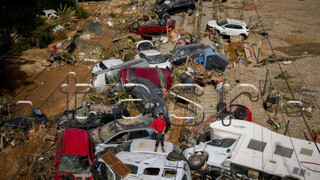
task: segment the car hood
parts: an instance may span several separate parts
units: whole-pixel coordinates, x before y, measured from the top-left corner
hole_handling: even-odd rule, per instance
[[[208,26],[213,27],[217,27],[218,25],[216,20],[210,20],[212,21],[208,21],[207,25],[208,23]]]
[[[102,92],[106,89],[105,74],[100,74],[98,75],[94,78],[94,80],[93,85],[97,92],[101,93]]]

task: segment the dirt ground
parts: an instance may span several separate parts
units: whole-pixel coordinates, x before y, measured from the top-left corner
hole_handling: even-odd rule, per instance
[[[269,70],[269,78],[263,98],[266,99],[269,90],[270,82],[272,82],[271,96],[281,96],[277,115],[275,115],[275,104],[270,112],[266,112],[263,108],[262,99],[255,103],[249,101],[247,97],[241,97],[235,102],[245,105],[251,109],[254,122],[255,122],[282,134],[285,132],[285,126],[290,119],[290,123],[287,134],[291,136],[304,139],[303,132],[307,133],[305,120],[311,129],[320,130],[319,106],[320,76],[317,72],[320,67],[320,37],[319,30],[320,20],[318,11],[320,7],[320,0],[285,0],[281,1],[259,0],[254,2],[257,10],[261,17],[263,26],[266,32],[270,34],[270,41],[280,65],[286,73],[286,77],[296,99],[303,102],[305,108],[312,107],[312,112],[303,111],[305,121],[302,117],[290,118],[285,115],[284,105],[289,100],[293,100],[284,80],[273,78],[281,73],[278,64],[269,62],[265,65],[255,67],[257,61],[253,58],[251,64],[233,63],[225,72],[226,82],[235,88],[237,79],[242,83],[250,83],[263,90],[267,70]],[[89,83],[88,73],[91,69],[93,63],[86,63],[56,67],[48,67],[33,83],[32,81],[40,72],[46,68],[43,63],[49,56],[52,50],[52,45],[59,42],[55,42],[45,49],[37,49],[33,48],[22,53],[11,56],[0,62],[1,67],[0,71],[1,77],[1,104],[6,104],[13,95],[24,89],[15,100],[31,100],[35,107],[40,107],[47,115],[53,115],[63,111],[66,104],[65,98],[56,87],[63,81],[69,71],[74,70],[78,76],[78,82]],[[11,145],[0,153],[0,172],[3,179],[15,178],[20,179],[35,179],[33,174],[39,174],[39,179],[48,179],[47,175],[52,177],[55,149],[53,143],[43,139],[53,139],[57,132],[40,132],[21,145],[12,147]],[[127,1],[111,1],[78,3],[90,12],[95,14],[101,22],[106,22],[110,19],[109,12],[119,14],[124,4],[131,2]],[[261,47],[259,61],[273,54],[267,40],[262,40],[264,36],[258,33],[264,32],[260,23],[256,28],[252,29],[248,38],[245,42],[249,47],[255,42],[254,50],[258,55],[258,46]],[[239,18],[241,14],[242,0],[230,0],[219,5],[219,14],[221,18]],[[258,22],[256,12],[250,1],[246,3],[242,16],[244,20],[252,25]],[[275,129],[266,121],[270,118],[282,124],[279,129]],[[105,47],[112,38],[110,37],[102,43]],[[284,65],[283,60],[290,60],[292,64]],[[300,92],[301,89],[315,90],[312,92]],[[131,17],[130,13],[126,11],[123,17]],[[227,100],[232,98],[236,93],[228,95]],[[133,5],[127,7],[127,11],[132,9]],[[44,160],[38,159],[44,156]]]

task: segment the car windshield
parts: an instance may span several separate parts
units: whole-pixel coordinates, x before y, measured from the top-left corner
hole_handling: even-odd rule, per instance
[[[115,71],[111,72],[105,73],[105,78],[106,84],[115,84],[120,82],[120,80],[119,71]]]
[[[100,61],[99,66],[102,70],[107,69],[107,68],[102,61],[101,63]]]
[[[115,125],[114,121],[110,122],[106,124],[99,129],[99,138],[104,142],[111,138],[116,132]]]
[[[236,140],[237,139],[230,138],[226,138],[224,139],[214,139],[210,142],[207,144],[214,146],[225,148],[227,148],[231,146]]]
[[[89,160],[87,155],[78,155],[62,154],[59,166],[59,171],[68,172],[74,174],[88,174],[90,171],[90,167]]]
[[[126,142],[122,144],[121,143],[118,147],[117,145],[117,149],[119,152],[122,151],[130,152],[130,148],[132,143],[132,141],[128,141],[130,142]]]
[[[165,62],[166,60],[162,54],[158,54],[158,55],[151,56],[147,56],[147,61],[148,59],[149,64],[156,64]]]
[[[217,20],[217,24],[220,26],[224,26],[223,25],[228,23],[227,20],[228,19],[220,19],[222,20]]]
[[[161,69],[157,69],[158,71],[158,73],[160,77],[160,83],[162,88],[166,88],[166,78]]]

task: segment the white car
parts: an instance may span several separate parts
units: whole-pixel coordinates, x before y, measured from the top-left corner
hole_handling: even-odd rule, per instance
[[[101,62],[94,65],[92,70],[92,74],[94,75],[98,72],[109,68],[113,69],[112,68],[115,66],[123,63],[123,61],[119,59],[112,59],[108,60],[105,60]]]
[[[171,63],[167,60],[165,58],[159,51],[153,50],[142,50],[144,51],[140,51],[135,57],[135,59],[147,59],[148,63],[149,63],[150,67],[156,67],[160,68],[169,69],[171,68]]]
[[[103,156],[93,163],[92,167],[92,171],[93,177],[96,177],[98,179],[105,179],[114,180],[118,179],[131,180],[155,180],[166,180],[170,179],[183,180],[191,180],[192,178],[190,169],[188,163],[182,160],[176,161],[171,161],[167,159],[166,155],[162,154],[153,154],[141,152],[118,152],[114,158],[112,153],[108,152],[109,153]],[[112,167],[115,163],[118,166],[117,169]],[[122,163],[127,167],[123,167]],[[123,173],[126,171],[128,173]],[[116,169],[116,171],[113,170]]]
[[[249,33],[249,29],[248,29],[246,24],[244,21],[232,19],[222,19],[218,20],[214,20],[208,21],[207,26],[207,30],[211,29],[212,28],[215,30],[213,31],[220,33],[220,35],[240,35],[245,39],[248,37]]]

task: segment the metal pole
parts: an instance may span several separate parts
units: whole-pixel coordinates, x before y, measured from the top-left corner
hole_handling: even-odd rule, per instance
[[[279,102],[279,97],[277,100],[276,110],[275,111],[275,115],[277,115]]]
[[[266,85],[268,77],[269,70],[267,68],[267,71],[264,85],[262,96],[264,96],[266,87]]]
[[[269,92],[268,96],[270,97],[272,85],[272,83],[271,82],[269,88]]]
[[[289,125],[290,121],[289,119],[286,125],[286,128],[284,134],[285,135],[286,135]]]

